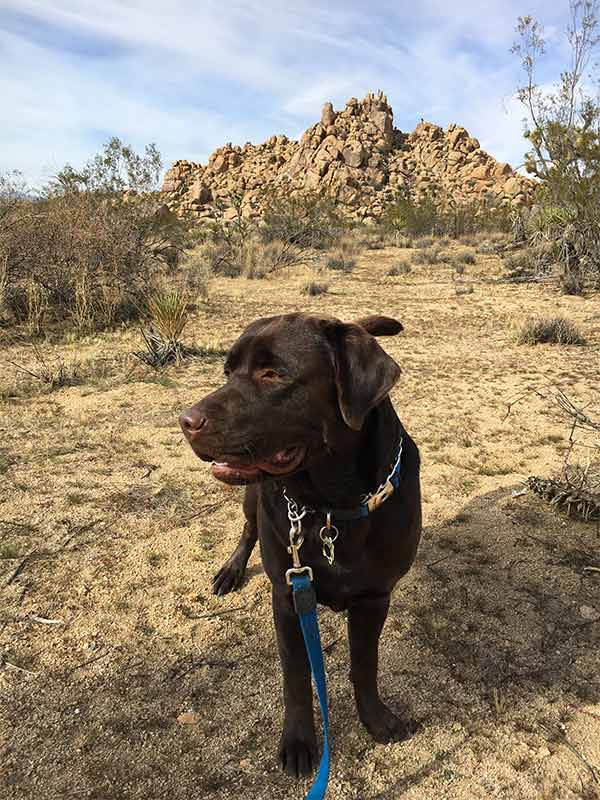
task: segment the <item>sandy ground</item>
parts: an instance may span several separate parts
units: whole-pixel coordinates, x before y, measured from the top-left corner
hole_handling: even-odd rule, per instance
[[[531,494],[512,495],[526,475],[547,473],[560,463],[568,431],[541,399],[528,398],[505,420],[507,401],[526,387],[552,380],[583,403],[599,377],[600,305],[597,298],[562,297],[548,287],[498,284],[499,261],[481,254],[460,280],[475,291],[458,297],[450,265],[416,266],[407,276],[386,277],[399,251],[365,251],[352,275],[327,274],[330,292],[314,299],[300,293],[311,273],[304,269],[268,280],[216,279],[209,304],[200,304],[186,333],[186,340],[228,346],[250,320],[261,315],[307,308],[351,319],[370,313],[394,314],[405,324],[405,333],[384,343],[404,372],[392,397],[404,423],[422,449],[425,532],[416,566],[396,591],[381,645],[380,690],[391,707],[407,707],[419,726],[409,742],[377,746],[357,721],[349,680],[344,618],[323,609],[320,615],[330,693],[333,752],[330,798],[434,800],[600,798],[600,574],[583,568],[600,565],[598,528],[558,516]],[[4,800],[77,798],[144,800],[301,798],[308,783],[296,782],[277,771],[275,753],[282,717],[280,674],[271,620],[269,588],[256,551],[243,590],[219,600],[211,595],[211,577],[236,543],[242,521],[239,491],[217,484],[184,443],[177,424],[178,411],[221,382],[222,358],[206,359],[156,374],[130,359],[139,336],[132,330],[43,346],[47,356],[81,361],[84,383],[52,392],[17,381],[9,360],[36,366],[29,343],[3,344],[0,431],[0,795]],[[511,338],[510,323],[531,313],[567,316],[577,322],[590,341],[589,347],[517,346]]]

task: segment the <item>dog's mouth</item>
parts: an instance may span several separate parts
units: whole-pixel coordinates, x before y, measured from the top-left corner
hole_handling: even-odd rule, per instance
[[[255,482],[266,476],[282,476],[295,472],[302,463],[306,454],[306,446],[294,446],[275,452],[270,458],[257,460],[253,462],[239,461],[227,458],[223,460],[213,460],[211,466],[213,476],[226,483],[237,485],[241,485]]]

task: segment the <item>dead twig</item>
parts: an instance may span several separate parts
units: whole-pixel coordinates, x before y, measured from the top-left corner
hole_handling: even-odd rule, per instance
[[[324,653],[328,654],[334,647],[334,646],[344,637],[340,636],[323,646],[323,653]]]
[[[60,545],[57,552],[59,552],[66,548],[76,537],[83,533],[85,533],[94,528],[98,523],[103,522],[104,524],[97,529],[96,533],[101,533],[109,529],[114,522],[116,517],[108,520],[102,520],[102,518],[95,519],[84,525],[71,528],[71,521],[67,519],[61,521],[69,528],[69,534],[65,540]]]
[[[588,769],[595,783],[600,783],[599,775],[600,773],[600,769],[595,765],[569,741],[564,724],[560,723],[559,728],[562,734],[561,739],[562,741],[581,761]]]
[[[192,660],[188,667],[180,671],[178,665],[170,669],[166,679],[173,680],[179,680],[187,675],[194,670],[201,667],[235,669],[239,665],[238,661],[213,660],[205,658],[201,658],[196,660]]]
[[[41,624],[50,625],[61,625],[65,624],[63,620],[59,619],[51,619],[34,615],[30,615],[30,620],[37,623]]]
[[[11,527],[22,528],[28,531],[32,531],[36,529],[35,526],[29,523],[23,523],[13,520],[8,520],[0,519],[0,525],[5,525]]]
[[[104,658],[108,656],[112,649],[108,649],[103,653],[97,655],[83,662],[81,662],[72,667],[68,672],[68,677],[77,670],[83,668]]]
[[[9,577],[6,583],[6,587],[7,586],[11,585],[21,573],[27,564],[37,551],[38,550],[34,550],[24,557],[16,568]]]
[[[451,558],[454,554],[450,555],[447,555],[437,559],[437,560],[430,562],[426,563],[425,566],[427,567],[431,567],[436,565],[437,564],[447,560]]]
[[[185,608],[181,608],[182,612],[188,619],[197,620],[201,619],[205,619],[227,615],[238,612],[247,608],[247,606],[245,605],[230,609],[220,610],[222,611],[207,612],[197,615],[187,612]]]
[[[204,514],[212,513],[222,507],[229,500],[234,498],[225,497],[211,504],[208,504],[200,508],[198,511],[186,518],[186,522],[196,518]]]
[[[5,658],[3,661],[3,665],[10,668],[27,674],[34,675],[38,675],[39,673],[32,671],[13,663]]]

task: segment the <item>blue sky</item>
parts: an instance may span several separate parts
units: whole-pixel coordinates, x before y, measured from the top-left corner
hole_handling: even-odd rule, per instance
[[[43,183],[68,161],[76,166],[87,160],[113,134],[141,149],[148,141],[157,143],[166,165],[179,157],[204,162],[212,150],[227,142],[259,142],[276,132],[296,138],[319,118],[322,104],[329,99],[339,108],[348,98],[383,88],[393,106],[396,126],[408,132],[423,118],[445,126],[453,121],[464,125],[493,156],[518,166],[523,156],[522,110],[513,94],[521,76],[514,56],[509,53],[518,14],[532,13],[544,22],[550,45],[546,76],[557,73],[565,57],[561,38],[569,8],[566,0],[554,4],[532,0],[527,5],[509,0],[478,2],[427,0],[420,2],[377,0],[371,2],[295,0],[172,0],[168,3],[151,0],[0,0],[0,171],[19,168],[33,186]]]

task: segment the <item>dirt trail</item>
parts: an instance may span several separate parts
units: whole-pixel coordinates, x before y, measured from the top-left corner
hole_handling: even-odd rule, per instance
[[[600,575],[583,569],[600,563],[599,530],[557,516],[532,495],[511,496],[528,474],[548,474],[566,448],[566,431],[539,399],[527,401],[505,420],[506,400],[528,385],[550,378],[584,401],[598,377],[600,322],[597,300],[558,296],[546,288],[491,283],[499,265],[483,255],[464,278],[475,291],[457,298],[449,265],[419,266],[398,279],[384,276],[398,252],[364,253],[354,274],[329,277],[330,293],[312,299],[299,291],[312,273],[299,272],[266,281],[216,280],[210,305],[199,307],[186,335],[191,342],[230,344],[249,320],[264,314],[309,308],[349,319],[377,312],[398,316],[406,333],[384,344],[404,370],[392,398],[422,453],[426,534],[415,567],[396,591],[381,645],[382,696],[395,708],[407,707],[420,726],[410,741],[376,746],[359,724],[349,683],[344,617],[321,612],[331,703],[333,750],[331,798],[434,800],[597,798],[600,776]],[[68,357],[108,367],[82,385],[0,402],[0,795],[7,800],[74,798],[153,800],[302,798],[305,787],[278,773],[274,756],[282,717],[279,668],[271,621],[268,583],[255,552],[243,590],[220,600],[210,595],[210,578],[237,540],[242,519],[238,491],[216,484],[184,444],[177,425],[178,410],[221,382],[220,359],[170,369],[160,377],[126,361],[126,354],[138,345],[133,330],[51,347]],[[510,338],[510,320],[532,313],[570,316],[595,347],[517,347]],[[5,349],[1,361],[31,359],[29,347],[21,343]]]

